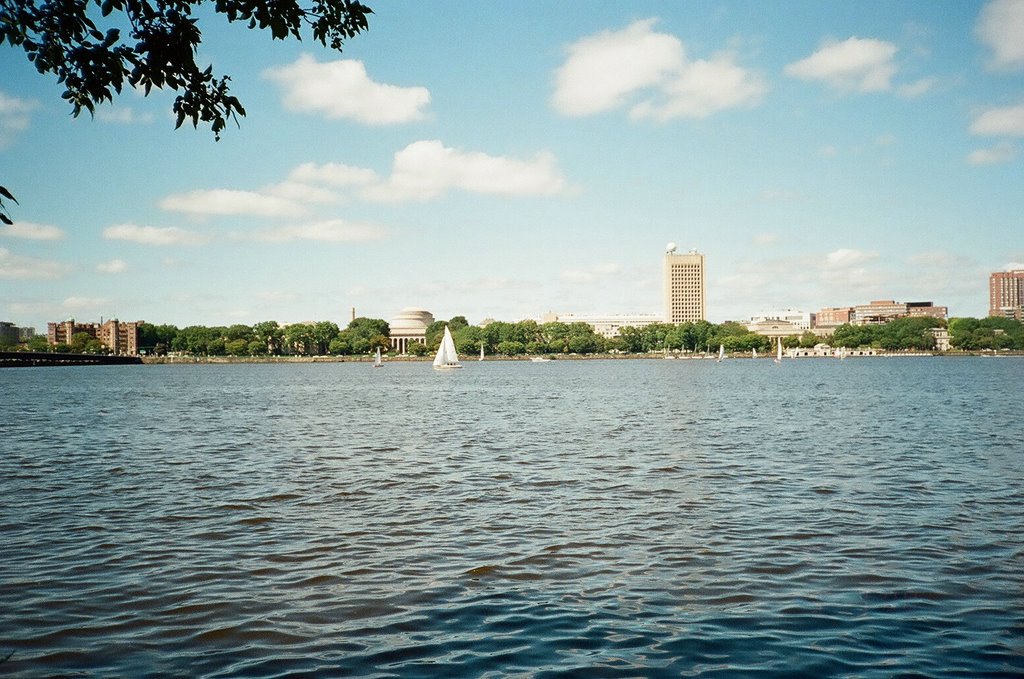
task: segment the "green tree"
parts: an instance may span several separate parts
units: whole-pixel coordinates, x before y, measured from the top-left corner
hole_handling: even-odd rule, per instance
[[[244,356],[249,355],[249,341],[242,339],[235,339],[226,341],[225,346],[226,354],[232,356]]]
[[[313,330],[313,324],[301,323],[296,323],[284,327],[283,340],[285,349],[288,353],[296,355],[312,355],[316,353],[316,339]]]
[[[312,330],[314,341],[316,345],[315,354],[325,354],[329,352],[330,343],[339,336],[340,330],[336,323],[328,321],[321,321],[314,324]]]
[[[272,355],[276,355],[280,353],[282,348],[283,330],[279,325],[277,321],[263,321],[255,324],[252,327],[254,339],[260,342],[264,345],[265,349],[262,353],[267,353]]]
[[[407,353],[412,356],[425,356],[431,353],[430,349],[424,344],[420,342],[410,342],[407,348]]]
[[[36,335],[28,339],[26,345],[27,351],[44,352],[48,351],[49,347],[47,338],[42,335]]]
[[[262,2],[255,0],[217,0],[214,4],[193,0],[1,0],[0,5],[0,42],[22,48],[39,73],[52,73],[65,88],[62,97],[71,105],[74,117],[85,110],[93,114],[96,104],[109,101],[126,86],[148,94],[154,88],[178,92],[172,107],[178,128],[188,119],[196,128],[200,121],[210,126],[217,139],[228,121],[246,115],[240,101],[229,92],[229,77],[214,75],[212,66],[203,69],[195,60],[202,37],[195,9],[204,4],[231,23],[241,22],[251,28],[269,29],[273,39],[301,38],[305,26],[314,40],[340,52],[344,41],[368,29],[369,8],[352,0],[310,0],[306,8],[297,0]]]

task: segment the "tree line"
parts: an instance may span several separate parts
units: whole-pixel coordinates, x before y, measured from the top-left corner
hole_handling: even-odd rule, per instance
[[[625,353],[640,354],[655,352],[714,353],[720,345],[729,353],[770,352],[775,341],[734,322],[715,324],[705,321],[678,324],[656,323],[640,328],[622,327],[618,337],[603,338],[588,323],[538,323],[532,320],[490,323],[483,327],[470,325],[464,315],[436,321],[426,329],[426,344],[412,343],[407,352],[415,357],[434,354],[448,325],[459,352],[465,356],[483,350],[488,355],[518,356],[523,355]],[[139,349],[149,355],[183,354],[199,356],[274,356],[365,355],[390,349],[390,328],[385,320],[359,317],[343,328],[329,321],[281,325],[274,320],[248,325],[182,327],[144,323],[139,325]],[[966,351],[1005,350],[1024,351],[1024,323],[999,317],[938,319],[923,317],[896,319],[882,325],[841,325],[829,337],[809,331],[783,340],[785,348],[811,348],[820,343],[851,348],[871,348],[888,351],[935,349],[934,328],[948,327],[952,348]],[[50,347],[45,336],[38,335],[24,342],[0,344],[2,350],[50,351],[80,353],[107,353],[107,348],[85,332],[75,334],[69,342]]]

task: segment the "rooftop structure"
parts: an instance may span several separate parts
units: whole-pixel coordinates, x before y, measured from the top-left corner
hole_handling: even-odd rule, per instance
[[[664,285],[665,321],[673,324],[706,320],[706,295],[705,256],[694,249],[685,254],[678,254],[676,243],[668,243],[664,259]]]

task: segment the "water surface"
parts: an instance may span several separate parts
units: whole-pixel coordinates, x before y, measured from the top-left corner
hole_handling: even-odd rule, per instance
[[[469,362],[461,372],[437,373],[424,363],[361,364],[199,365],[32,368],[0,370],[0,658],[13,651],[0,674],[95,676],[688,676],[1015,677],[1024,674],[1024,442],[1021,402],[1024,358],[877,358],[848,360],[625,361]]]

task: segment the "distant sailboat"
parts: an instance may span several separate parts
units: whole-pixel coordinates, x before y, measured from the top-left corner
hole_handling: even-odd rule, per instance
[[[483,361],[484,359],[484,345],[482,341],[481,343],[480,350],[480,354],[478,360],[479,361]]]
[[[757,353],[756,348],[752,348],[752,358],[756,359],[757,357]]]
[[[383,367],[381,349],[378,347],[376,351],[373,367],[378,368]]]
[[[434,369],[456,369],[463,367],[458,361],[458,357],[453,339],[448,326],[445,326],[444,335],[433,363]]]
[[[781,336],[778,340],[777,351],[777,355],[774,362],[777,364],[781,363],[783,351],[782,342]]]
[[[718,355],[716,362],[720,362],[724,359],[725,355],[724,345],[720,344]]]

